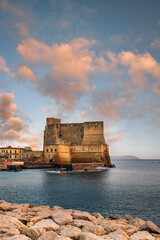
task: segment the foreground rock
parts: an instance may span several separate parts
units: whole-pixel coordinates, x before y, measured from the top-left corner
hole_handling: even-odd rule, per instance
[[[0,203],[0,239],[5,240],[160,240],[160,228],[150,221],[145,221],[139,218],[134,218],[129,215],[125,215],[123,219],[115,215],[110,215],[105,219],[101,214],[96,212],[92,214],[85,212],[69,209],[66,210],[60,207],[56,206],[53,209],[48,206],[42,206],[36,207],[34,203],[30,204],[22,204],[8,203],[2,200]]]

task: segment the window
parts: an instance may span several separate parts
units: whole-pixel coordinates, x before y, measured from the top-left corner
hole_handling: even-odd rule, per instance
[[[62,137],[61,133],[59,136]]]
[[[48,152],[48,148],[46,151]]]
[[[17,156],[14,157],[17,158]]]
[[[55,152],[57,152],[57,149],[55,149]]]
[[[53,152],[53,149],[51,149],[51,152]]]
[[[12,150],[10,150],[10,155],[12,152]]]
[[[83,146],[82,151],[84,151],[84,147]]]
[[[16,155],[16,151],[15,149],[15,153]]]
[[[93,151],[93,148],[90,149]]]
[[[11,154],[10,157],[11,159]]]

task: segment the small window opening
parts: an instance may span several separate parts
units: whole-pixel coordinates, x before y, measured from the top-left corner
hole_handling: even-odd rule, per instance
[[[62,137],[61,133],[59,136]]]
[[[53,149],[51,149],[51,152],[53,152]]]
[[[57,149],[55,149],[55,152],[57,152]]]
[[[46,151],[48,152],[48,148]]]
[[[82,148],[82,151],[84,151],[84,148]]]

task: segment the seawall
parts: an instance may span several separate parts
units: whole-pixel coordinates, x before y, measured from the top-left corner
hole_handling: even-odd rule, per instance
[[[28,204],[23,204],[9,203],[5,201],[1,200],[0,203],[0,239],[9,240],[77,240],[140,240],[160,240],[160,228],[150,221],[145,221],[139,218],[134,218],[129,215],[125,215],[123,219],[114,215],[109,216],[105,218],[98,212],[91,213],[70,209],[64,209],[60,207],[54,206],[52,209],[48,206],[36,206],[32,203]]]

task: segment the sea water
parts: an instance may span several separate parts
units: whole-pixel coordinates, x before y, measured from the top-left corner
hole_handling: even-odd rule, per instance
[[[160,227],[160,160],[112,160],[112,163],[116,165],[116,168],[110,169],[104,169],[96,171],[84,171],[68,173],[58,173],[50,169],[36,169],[24,170],[21,172],[0,172],[0,199],[10,202],[23,203],[34,203],[37,205],[48,205],[52,207],[55,205],[70,209],[74,209],[91,212],[99,212],[105,217],[112,214],[122,217],[127,214],[147,220],[151,220]]]

